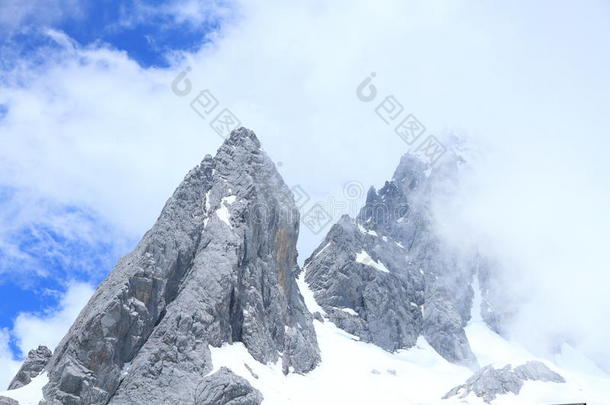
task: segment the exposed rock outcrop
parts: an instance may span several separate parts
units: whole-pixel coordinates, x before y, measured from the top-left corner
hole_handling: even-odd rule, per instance
[[[1,396],[0,397],[0,405],[19,405],[19,402],[13,399]]]
[[[296,286],[297,258],[296,246],[299,218],[292,194],[283,181],[252,131],[242,128],[234,131],[221,147],[214,158],[208,156],[189,173],[166,204],[156,223],[133,251],[122,259],[106,280],[102,283],[56,350],[47,368],[51,382],[43,390],[48,404],[58,401],[65,405],[187,403],[212,368],[209,345],[220,346],[224,343],[242,342],[254,358],[262,362],[274,362],[281,358],[285,372],[305,373],[314,368],[321,360],[311,317]],[[258,396],[247,390],[242,382],[223,372],[206,380],[216,385],[206,388],[207,396],[240,403],[257,403]]]
[[[529,361],[524,364],[519,366],[514,369],[514,373],[521,379],[525,381],[529,380],[534,381],[553,382],[558,383],[563,383],[566,381],[562,376],[548,368],[544,363],[537,361]]]
[[[193,405],[258,405],[262,402],[263,398],[260,392],[254,389],[244,378],[237,376],[228,369],[223,367],[215,373],[209,376],[204,378],[195,391],[192,401]]]
[[[32,379],[40,374],[49,361],[53,353],[45,346],[40,346],[36,349],[32,349],[28,354],[28,356],[11,382],[8,388],[10,390],[19,388],[30,383]]]
[[[316,300],[324,309],[332,321],[345,330],[390,351],[413,346],[420,335],[425,336],[429,343],[444,357],[450,361],[475,367],[476,360],[471,350],[463,328],[469,320],[473,294],[471,286],[474,269],[463,265],[449,249],[443,246],[432,225],[430,202],[437,174],[453,169],[444,167],[431,173],[424,163],[410,155],[405,155],[390,182],[386,183],[378,192],[373,188],[369,191],[365,205],[356,219],[344,216],[331,229],[322,244],[305,263],[306,272],[305,279],[313,290]],[[448,166],[457,164],[453,160]]]
[[[541,362],[535,361],[530,361],[513,369],[510,364],[500,369],[494,369],[490,364],[477,372],[462,385],[456,387],[449,391],[442,399],[446,399],[456,395],[460,398],[464,398],[471,394],[471,393],[481,398],[486,402],[491,402],[499,395],[510,393],[518,395],[525,381],[538,381],[560,383],[566,382],[562,376],[554,372]]]

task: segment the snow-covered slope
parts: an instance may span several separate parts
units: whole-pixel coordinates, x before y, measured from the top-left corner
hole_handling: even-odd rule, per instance
[[[486,404],[481,398],[475,397],[440,399],[452,388],[464,382],[473,373],[469,368],[453,364],[443,358],[421,336],[413,348],[390,353],[373,344],[364,342],[340,329],[328,320],[321,322],[316,319],[314,323],[322,358],[321,365],[306,375],[293,374],[283,375],[280,364],[262,364],[253,359],[241,342],[212,349],[212,359],[216,369],[224,365],[246,379],[264,395],[263,404],[273,405],[340,404],[360,405],[381,404],[412,404],[416,405],[433,404]],[[466,328],[466,332],[474,352],[482,365],[492,364],[499,367],[509,364],[518,365],[531,360],[540,360],[567,379],[565,384],[530,381],[526,382],[518,396],[510,394],[498,397],[492,404],[501,405],[516,404],[533,405],[581,402],[592,404],[610,404],[610,376],[601,374],[589,374],[576,370],[565,369],[550,361],[535,357],[523,348],[506,340],[491,330],[480,318],[475,315]],[[306,283],[302,272],[298,284],[309,310],[313,313],[323,312]],[[475,290],[475,305],[472,312],[477,311],[477,295]]]
[[[43,372],[38,376],[32,379],[30,383],[22,387],[4,392],[0,392],[0,397],[4,397],[13,399],[19,402],[19,405],[37,405],[43,398],[42,388],[47,384],[49,380],[47,374]]]
[[[362,342],[356,337],[345,332],[327,320],[314,322],[322,358],[321,364],[311,372],[305,375],[292,374],[284,375],[280,364],[264,365],[253,359],[242,344],[225,345],[216,349],[212,348],[212,361],[215,367],[226,366],[247,380],[264,395],[264,404],[276,405],[287,404],[388,404],[422,404],[437,403],[447,391],[467,378],[471,373],[470,369],[452,364],[445,360],[421,337],[414,348],[390,353],[373,344]],[[311,312],[321,311],[301,274],[298,285]]]
[[[212,348],[212,360],[215,368],[211,374],[223,366],[228,367],[236,374],[247,379],[264,397],[263,405],[351,404],[356,405],[385,404],[418,405],[432,404],[461,405],[466,404],[481,405],[486,403],[481,399],[471,395],[463,399],[457,398],[441,399],[450,389],[464,382],[472,373],[470,369],[450,363],[442,357],[421,336],[414,348],[390,353],[373,344],[362,342],[356,337],[343,331],[330,322],[314,321],[322,358],[320,366],[306,375],[292,374],[284,375],[280,363],[263,364],[254,359],[242,343],[226,344],[219,348]],[[521,347],[507,341],[495,333],[481,320],[472,320],[465,329],[475,354],[482,365],[490,364],[499,367],[509,364],[520,364],[534,359],[543,361],[552,369],[566,378],[566,384],[535,382],[526,382],[518,397],[511,394],[500,396],[491,403],[497,405],[534,405],[583,402],[606,405],[610,403],[610,377],[592,369],[588,361],[572,351],[565,357],[572,360],[569,364],[578,368],[564,368],[553,362],[537,358]],[[42,396],[41,388],[49,379],[43,374],[23,388],[0,393],[0,395],[18,400],[21,405],[37,405]],[[321,310],[303,279],[303,273],[298,283],[310,311],[315,312]]]

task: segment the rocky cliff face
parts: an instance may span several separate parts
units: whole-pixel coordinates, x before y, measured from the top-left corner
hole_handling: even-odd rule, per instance
[[[369,191],[365,205],[356,219],[344,217],[332,228],[321,245],[305,263],[305,279],[314,292],[316,301],[322,306],[332,321],[345,330],[390,351],[413,346],[419,336],[423,335],[438,352],[449,361],[476,367],[476,360],[471,350],[463,328],[469,320],[473,294],[471,283],[475,268],[466,266],[441,241],[434,231],[430,209],[431,197],[439,177],[455,169],[456,158],[432,173],[425,164],[410,155],[404,155],[391,181],[387,182],[378,192],[374,188]]]
[[[119,404],[192,403],[195,395],[203,389],[206,396],[229,399],[218,403],[260,403],[260,396],[228,370],[205,377],[212,369],[209,345],[220,346],[224,343],[242,342],[254,358],[262,362],[281,361],[285,372],[307,373],[319,363],[320,357],[311,317],[296,286],[297,258],[296,246],[299,218],[291,193],[264,152],[252,131],[241,128],[234,131],[213,158],[208,156],[189,173],[166,204],[156,223],[133,251],[122,259],[110,275],[100,286],[56,350],[47,368],[51,382],[43,389],[47,404]]]
[[[14,378],[11,382],[8,388],[10,390],[17,389],[30,383],[32,379],[41,373],[49,361],[53,353],[45,346],[40,346],[36,349],[32,350],[28,353],[28,356]]]

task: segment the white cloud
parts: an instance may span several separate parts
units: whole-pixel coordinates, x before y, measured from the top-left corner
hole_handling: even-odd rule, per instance
[[[47,310],[41,314],[27,313],[20,313],[15,320],[13,328],[11,332],[14,337],[22,355],[26,356],[29,350],[36,348],[40,345],[44,345],[53,350],[64,336],[84,306],[92,295],[94,290],[92,286],[85,283],[73,282],[69,284],[65,293],[61,298],[58,306]]]
[[[188,106],[198,90],[208,88],[249,127],[255,130],[290,185],[300,184],[315,201],[340,196],[344,183],[353,180],[378,185],[390,177],[406,146],[375,114],[374,105],[357,100],[354,89],[368,73],[375,72],[379,97],[392,94],[435,135],[450,127],[467,134],[486,151],[478,171],[465,181],[465,190],[454,203],[453,234],[486,243],[527,287],[529,313],[536,319],[522,319],[519,331],[536,322],[541,335],[531,342],[537,344],[559,331],[583,332],[578,341],[590,354],[603,353],[610,334],[607,319],[609,305],[602,287],[608,285],[606,249],[610,168],[605,154],[610,146],[608,101],[610,56],[607,51],[609,4],[592,0],[575,4],[562,1],[492,3],[405,1],[268,2],[243,1],[236,5],[236,15],[242,17],[223,28],[211,43],[168,70],[142,69],[123,53],[107,48],[69,49],[35,69],[22,66],[16,74],[19,85],[1,87],[0,102],[9,105],[9,113],[0,123],[0,183],[30,188],[50,199],[90,207],[131,235],[140,234],[152,224],[163,203],[186,172],[222,141]],[[170,81],[188,63],[194,92],[183,99],[169,90]],[[300,243],[301,256],[307,256],[321,239],[303,228]],[[545,315],[544,329],[536,320]]]
[[[604,343],[610,335],[606,320],[610,314],[610,303],[604,298],[610,278],[607,272],[609,262],[606,245],[610,235],[610,216],[605,212],[610,205],[609,179],[596,173],[596,151],[586,149],[592,145],[583,145],[580,138],[558,138],[549,143],[533,138],[526,143],[505,144],[503,149],[488,150],[486,156],[475,162],[474,169],[466,175],[458,193],[436,209],[447,236],[456,245],[463,248],[479,246],[482,251],[497,259],[502,266],[505,294],[520,311],[510,329],[511,336],[525,343],[534,352],[551,357],[564,341],[576,346],[610,372],[610,357]]]
[[[0,364],[3,364],[0,368],[0,391],[4,391],[8,386],[20,367],[20,362],[13,359],[9,344],[10,335],[8,329],[0,329]]]
[[[0,252],[2,256],[0,263],[0,275],[4,278],[19,283],[25,288],[39,277],[52,277],[54,281],[60,283],[75,277],[89,277],[93,280],[100,280],[119,255],[127,250],[134,243],[89,209],[60,204],[53,200],[42,198],[36,191],[29,189],[0,189]]]
[[[170,0],[160,3],[152,5],[140,0],[135,0],[134,2],[122,7],[119,20],[112,25],[104,28],[108,31],[118,30],[148,23],[155,20],[155,24],[170,27],[176,25],[186,24],[185,29],[190,29],[200,31],[205,29],[205,24],[214,23],[231,18],[232,16],[231,0],[208,0],[204,1],[196,0]]]
[[[231,1],[225,0],[211,0],[207,1],[191,0],[171,0],[160,6],[146,8],[142,4],[140,9],[144,15],[164,15],[172,17],[173,21],[178,24],[187,23],[193,27],[199,26],[205,23],[227,18],[231,15]]]

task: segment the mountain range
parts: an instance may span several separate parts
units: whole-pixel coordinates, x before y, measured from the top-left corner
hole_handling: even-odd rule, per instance
[[[433,168],[410,154],[404,155],[391,179],[378,190],[371,188],[357,217],[342,216],[300,268],[297,262],[300,215],[291,191],[251,130],[235,129],[213,157],[209,155],[187,175],[166,204],[156,222],[131,253],[123,257],[94,294],[59,345],[52,351],[44,347],[32,350],[7,391],[0,393],[0,405],[57,405],[182,404],[205,405],[304,404],[365,404],[562,403],[598,400],[610,404],[610,380],[595,377],[570,366],[578,355],[567,351],[555,361],[538,358],[511,341],[505,331],[513,309],[508,306],[492,260],[481,251],[466,255],[449,247],[436,232],[431,204],[437,189],[465,163],[459,154],[450,153]]]

